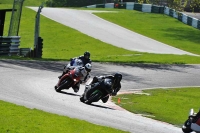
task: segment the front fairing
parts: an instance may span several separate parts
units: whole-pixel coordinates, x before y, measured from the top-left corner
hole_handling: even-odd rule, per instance
[[[77,82],[80,81],[81,75],[81,73],[79,69],[77,68],[74,69],[69,72],[69,76],[72,80],[73,78],[73,81]]]

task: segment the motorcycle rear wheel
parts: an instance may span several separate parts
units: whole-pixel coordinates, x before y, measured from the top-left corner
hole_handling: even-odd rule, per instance
[[[90,103],[95,102],[99,100],[102,94],[99,92],[95,93],[92,93],[89,97],[85,102],[87,104],[92,104]]]

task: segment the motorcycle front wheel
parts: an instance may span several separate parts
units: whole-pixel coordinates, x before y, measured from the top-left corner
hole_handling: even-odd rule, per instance
[[[188,133],[192,132],[192,131],[190,127],[191,125],[192,124],[188,125],[189,120],[186,120],[183,126],[182,125],[182,130],[184,133]]]
[[[56,88],[56,92],[61,92],[62,89],[68,89],[68,87],[71,82],[69,80],[65,79],[62,81],[61,80],[60,86]]]
[[[81,96],[80,99],[81,103],[82,102],[86,101],[84,100],[84,96]]]
[[[102,94],[98,91],[99,92],[93,92],[85,102],[87,104],[91,104],[92,102],[96,102],[97,101],[101,98]]]

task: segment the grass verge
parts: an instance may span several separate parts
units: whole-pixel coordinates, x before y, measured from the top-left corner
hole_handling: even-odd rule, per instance
[[[147,117],[162,121],[176,125],[180,127],[185,121],[187,119],[190,108],[192,108],[197,112],[200,106],[199,105],[198,101],[200,88],[175,88],[171,89],[159,89],[145,90],[141,91],[144,93],[136,94],[138,93],[132,94],[122,94],[112,98],[112,99],[116,104],[129,111],[134,113],[141,114]],[[118,98],[120,98],[120,103],[118,103]]]
[[[93,133],[95,132],[100,133],[98,132],[105,133],[125,133],[125,131],[122,131],[108,127],[97,125],[81,120],[71,118],[54,114],[52,114],[35,109],[29,109],[22,106],[17,106],[17,105],[6,102],[0,100],[0,115],[1,113],[0,120],[0,132],[3,133],[9,132],[10,133],[30,133],[28,132],[35,133],[86,133]]]

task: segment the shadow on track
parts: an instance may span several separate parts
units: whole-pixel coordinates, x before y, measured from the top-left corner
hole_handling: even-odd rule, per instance
[[[0,59],[0,62],[4,62],[4,63],[16,65],[24,67],[32,68],[42,70],[47,70],[56,72],[60,72],[60,74],[63,70],[63,67],[68,64],[68,61],[40,61],[34,60],[36,61],[18,60],[8,60]],[[104,69],[104,64],[108,65],[121,66],[139,67],[144,69],[159,70],[167,70],[176,71],[180,71],[181,69],[178,70],[173,68],[173,66],[175,66],[179,68],[195,68],[195,66],[194,65],[176,64],[172,65],[164,64],[152,64],[134,63],[130,64],[126,63],[122,64],[118,63],[104,63],[94,64],[94,63],[92,64],[96,67],[93,67],[93,71],[96,73],[99,73],[100,70]]]
[[[112,110],[116,110],[116,109],[105,106],[99,105],[97,105],[93,103],[91,104],[87,104],[87,105],[96,107],[108,109]]]
[[[164,71],[181,72],[185,73],[186,72],[182,70],[185,68],[192,68],[198,70],[199,70],[199,66],[193,65],[175,64],[176,65],[158,64],[152,64],[134,63],[130,64],[124,63],[125,64],[115,63],[96,63],[94,62],[93,64],[92,75],[95,76],[105,75],[112,74],[116,72],[116,70],[109,69],[105,66],[107,65],[111,66],[112,69],[112,66],[119,66],[122,68],[126,67],[127,66],[134,68],[140,68],[146,70]],[[63,69],[63,68],[67,63],[68,65],[68,61],[40,61],[36,60],[32,61],[22,60],[7,60],[1,59],[0,62],[8,64],[16,65],[20,66],[25,67],[42,70],[46,70],[60,73],[58,75],[62,73]],[[127,73],[122,73],[123,77],[123,80],[129,81],[133,81],[133,78],[135,82],[140,82],[143,80],[139,77],[136,77],[135,75]],[[12,67],[13,66],[5,66],[8,67],[12,68]],[[120,69],[117,71],[121,71]],[[17,68],[13,68],[14,69],[16,69]]]
[[[81,96],[78,94],[71,93],[69,92],[61,91],[56,93],[60,93],[73,96]]]

